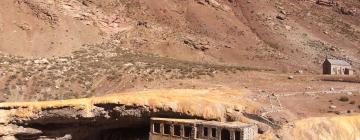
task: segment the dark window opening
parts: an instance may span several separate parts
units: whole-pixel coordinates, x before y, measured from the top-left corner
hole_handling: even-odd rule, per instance
[[[240,140],[240,131],[235,131],[235,140]]]
[[[154,123],[153,126],[153,130],[154,128],[153,132],[156,133],[160,133],[160,123]]]
[[[221,132],[221,140],[230,140],[230,134],[229,130],[225,129],[222,129]]]
[[[171,126],[170,124],[164,124],[164,133],[165,135],[169,135],[170,134],[170,130]]]
[[[212,129],[212,137],[216,137],[216,128],[212,128],[211,131]]]
[[[190,137],[191,135],[192,127],[188,126],[187,126],[184,128],[185,134],[184,136],[186,137]]]
[[[205,127],[203,129],[203,136],[206,136],[207,138],[208,134],[208,129],[209,128]]]
[[[179,125],[174,125],[174,135],[177,136],[181,136],[181,126]]]
[[[201,137],[202,131],[199,129],[195,129],[198,131],[194,133],[196,134],[195,138],[201,138],[202,136]]]

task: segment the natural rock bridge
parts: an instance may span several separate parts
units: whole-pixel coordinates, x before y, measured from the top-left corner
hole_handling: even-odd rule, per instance
[[[20,139],[87,139],[148,139],[150,120],[151,117],[200,119],[204,120],[229,121],[239,121],[248,123],[254,121],[243,116],[242,113],[252,113],[256,112],[256,108],[244,98],[244,93],[239,91],[196,90],[159,90],[155,91],[148,91],[118,94],[101,97],[60,101],[35,102],[13,103],[0,103],[0,138],[7,139],[15,138]]]

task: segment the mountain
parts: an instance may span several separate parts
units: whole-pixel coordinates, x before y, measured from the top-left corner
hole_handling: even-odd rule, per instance
[[[213,0],[195,0],[175,1],[161,0],[157,1],[133,0],[129,1],[118,0],[10,0],[1,2],[0,20],[1,38],[0,50],[5,53],[32,58],[41,57],[52,57],[67,56],[87,44],[96,44],[106,41],[119,42],[120,47],[145,53],[149,53],[183,60],[221,64],[227,64],[275,69],[279,71],[290,72],[301,69],[305,70],[310,73],[320,73],[320,65],[325,57],[333,57],[348,60],[358,69],[360,61],[359,55],[360,51],[359,44],[360,39],[359,18],[360,3],[356,0],[340,1],[332,5],[318,4],[312,1],[281,0],[275,1]]]

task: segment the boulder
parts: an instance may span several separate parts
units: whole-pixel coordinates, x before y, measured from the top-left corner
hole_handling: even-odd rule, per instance
[[[284,20],[286,19],[286,15],[282,14],[280,14],[276,16],[277,19]]]
[[[48,60],[44,58],[45,59],[42,59],[34,60],[34,63],[37,64],[49,64],[49,61]]]
[[[329,106],[329,108],[334,110],[335,109],[338,107],[334,105],[330,105],[332,106]]]
[[[356,14],[356,9],[352,9],[345,7],[341,7],[340,9],[340,13],[346,15],[351,15],[352,16]]]
[[[303,74],[304,73],[303,70],[299,70],[294,73],[300,74]]]
[[[269,126],[262,124],[258,124],[258,132],[259,134],[263,134],[270,130],[271,128]]]

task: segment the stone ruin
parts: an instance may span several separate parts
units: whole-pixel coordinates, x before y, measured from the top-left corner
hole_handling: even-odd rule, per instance
[[[257,134],[257,126],[249,124],[245,124],[237,122],[229,123],[231,122],[225,122],[209,121],[190,119],[179,119],[157,118],[151,118],[149,140],[183,140],[185,139],[190,140],[254,140]]]

